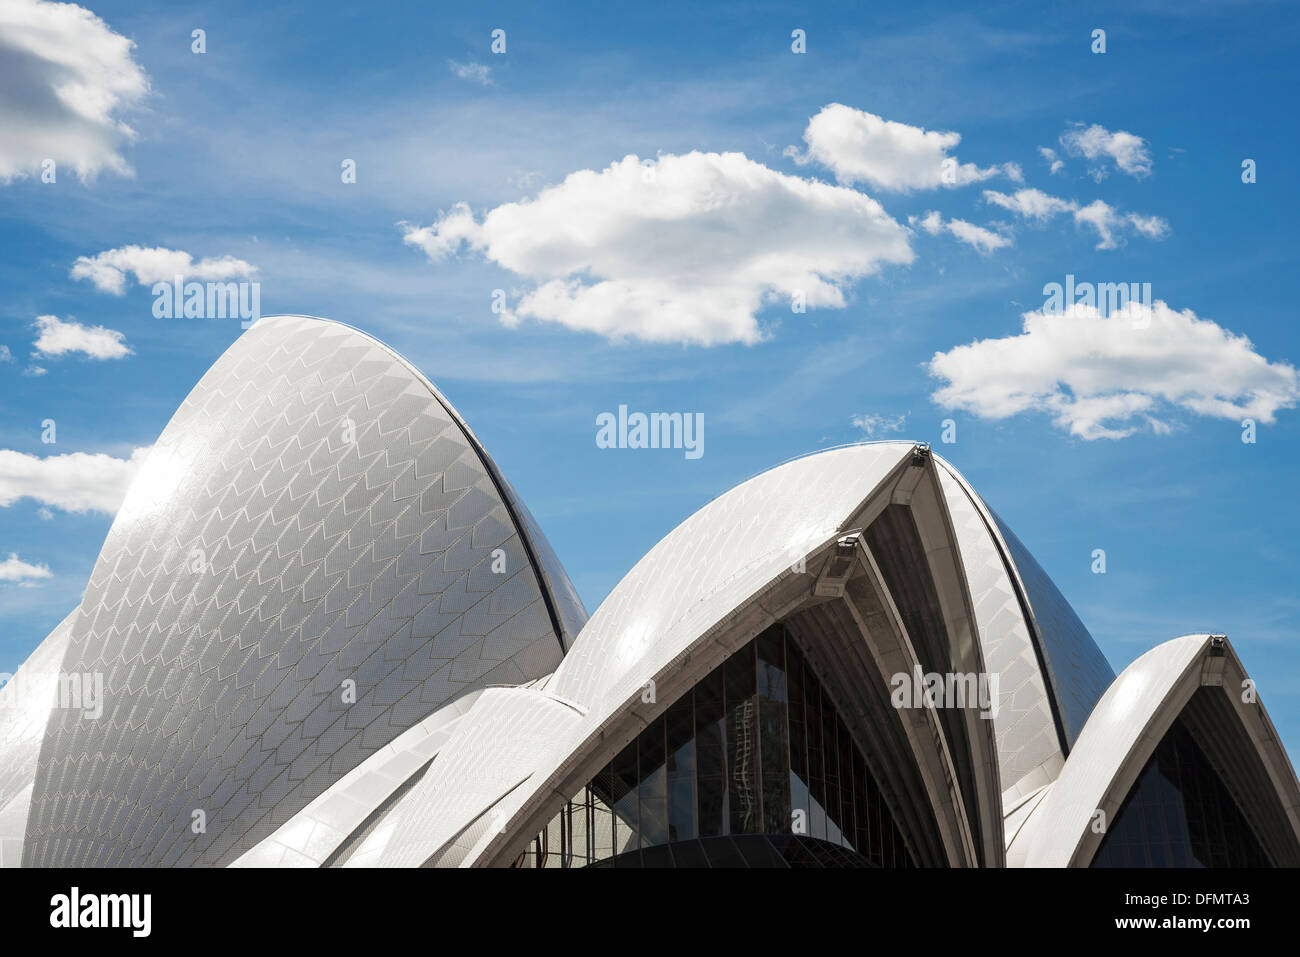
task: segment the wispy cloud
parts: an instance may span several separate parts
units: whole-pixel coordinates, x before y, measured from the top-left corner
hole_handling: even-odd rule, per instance
[[[1097,124],[1086,126],[1078,124],[1061,134],[1059,141],[1069,155],[1100,162],[1089,171],[1097,182],[1103,179],[1111,172],[1105,162],[1110,161],[1120,171],[1139,179],[1150,176],[1153,165],[1148,143],[1141,137],[1126,131],[1110,131]]]
[[[1027,188],[1010,195],[992,190],[984,190],[983,197],[986,202],[1018,214],[1021,218],[1039,223],[1043,223],[1059,215],[1070,214],[1077,225],[1091,228],[1098,236],[1097,249],[1104,250],[1119,248],[1125,232],[1133,231],[1149,239],[1157,240],[1165,238],[1171,230],[1167,222],[1161,217],[1122,212],[1099,198],[1084,206],[1074,199],[1067,200],[1052,196],[1034,188]]]
[[[1008,237],[961,219],[950,219],[945,221],[939,212],[931,210],[920,216],[909,216],[909,225],[923,230],[931,235],[946,233],[984,254],[1012,245],[1012,240]]]
[[[851,426],[861,430],[869,438],[881,435],[901,432],[906,424],[907,415],[903,414],[892,418],[873,413],[856,415],[851,418]]]
[[[448,60],[450,71],[459,78],[487,86],[492,84],[491,76],[492,68],[488,65],[473,61],[463,63],[453,60]]]

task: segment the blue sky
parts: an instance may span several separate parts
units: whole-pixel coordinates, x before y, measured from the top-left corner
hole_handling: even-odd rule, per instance
[[[132,451],[151,444],[193,384],[241,331],[238,320],[155,319],[149,285],[123,265],[121,295],[72,267],[136,245],[255,270],[263,314],[302,313],[346,321],[386,341],[431,377],[467,419],[544,527],[590,610],[658,539],[705,502],[748,476],[803,452],[871,437],[928,440],[969,478],[1054,577],[1117,670],[1163,639],[1199,630],[1228,633],[1255,678],[1293,758],[1300,747],[1300,512],[1295,503],[1297,448],[1294,224],[1300,211],[1295,124],[1277,119],[1296,96],[1297,16],[1282,3],[1099,4],[1086,13],[1027,4],[913,4],[883,12],[847,4],[675,5],[314,5],[309,15],[252,4],[93,3],[93,17],[49,19],[38,0],[15,0],[0,29],[0,57],[16,80],[0,100],[0,363],[0,564],[0,671],[12,671],[78,601],[112,517],[95,496],[128,474]],[[594,417],[618,408],[703,413],[706,454],[597,449]],[[1043,287],[1071,275],[1082,281],[1149,283],[1156,303],[1145,317],[1045,315]],[[66,64],[41,44],[35,22],[96,45],[96,69]],[[37,98],[76,72],[108,98],[46,109]],[[490,311],[494,289],[506,290],[511,322]],[[935,177],[944,158],[958,160],[954,184]],[[804,314],[790,307],[804,280],[812,281]],[[41,182],[43,157],[56,157],[57,182]],[[1256,442],[1244,444],[1242,418],[1257,420]],[[206,53],[191,52],[193,29],[206,30]],[[492,30],[506,30],[506,52],[491,52]],[[1242,183],[1242,160],[1255,160],[1257,182]],[[343,160],[356,161],[356,183],[341,182]],[[956,422],[956,443],[941,443],[943,420]],[[806,53],[792,52],[792,30],[806,31]],[[647,211],[662,200],[676,211],[665,221]],[[42,443],[43,420],[56,422],[57,442]],[[1094,29],[1106,30],[1106,52],[1092,53]],[[1106,550],[1106,574],[1091,571],[1097,548]]]

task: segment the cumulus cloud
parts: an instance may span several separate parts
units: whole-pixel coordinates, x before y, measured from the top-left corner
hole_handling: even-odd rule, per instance
[[[491,85],[491,67],[481,63],[473,61],[466,63],[461,63],[454,60],[448,60],[448,64],[452,73],[459,78],[486,86]]]
[[[129,275],[134,274],[137,283],[148,287],[158,282],[171,282],[178,275],[188,280],[219,281],[252,277],[257,271],[255,266],[231,256],[205,258],[195,261],[190,253],[161,247],[146,248],[134,244],[104,251],[92,257],[79,256],[70,271],[71,278],[78,280],[89,279],[99,291],[119,295],[124,294]]]
[[[981,253],[985,254],[1012,244],[1012,239],[961,219],[952,219],[945,221],[939,211],[929,211],[919,217],[915,216],[909,217],[909,224],[915,228],[919,228],[932,235],[946,233],[971,246]]]
[[[114,514],[120,505],[132,480],[149,453],[149,448],[137,448],[128,460],[100,453],[74,453],[42,457],[0,448],[0,507],[6,507],[23,498],[30,498],[43,505],[71,512],[99,512]]]
[[[881,434],[896,433],[901,432],[906,423],[907,415],[903,414],[893,418],[889,418],[875,413],[856,415],[851,418],[851,425],[863,431],[868,438]]]
[[[1159,299],[1151,305],[1131,303],[1104,316],[1096,307],[1073,305],[1063,310],[1042,310],[1023,314],[1023,333],[1006,338],[978,340],[934,355],[928,366],[931,375],[946,382],[932,397],[944,408],[964,410],[986,419],[1001,419],[1027,412],[1047,412],[1057,426],[1084,440],[1124,438],[1146,425],[1161,435],[1171,430],[1176,412],[1235,420],[1250,418],[1270,424],[1279,410],[1294,407],[1300,398],[1300,377],[1289,362],[1270,362],[1256,352],[1251,341],[1187,310],[1175,311]]]
[[[1097,182],[1108,175],[1107,161],[1113,162],[1120,171],[1136,178],[1144,178],[1152,173],[1152,160],[1147,142],[1141,137],[1125,131],[1112,132],[1097,124],[1086,126],[1079,124],[1061,134],[1059,141],[1069,155],[1082,157],[1092,161],[1101,161],[1089,171]]]
[[[1124,232],[1133,231],[1149,239],[1164,239],[1170,232],[1168,222],[1158,216],[1145,216],[1133,213],[1123,213],[1100,199],[1086,205],[1052,196],[1036,189],[1020,189],[1012,195],[992,190],[984,190],[984,201],[1015,213],[1025,220],[1043,223],[1059,215],[1070,214],[1077,226],[1087,226],[1098,235],[1097,249],[1113,249],[1122,244]]]
[[[47,158],[70,168],[85,182],[105,169],[129,176],[132,170],[119,151],[122,145],[134,139],[135,133],[119,116],[140,100],[149,90],[149,78],[132,57],[133,42],[113,31],[105,22],[80,5],[35,0],[8,0],[0,5],[0,111],[0,184],[38,173]]]
[[[26,583],[32,580],[52,578],[52,574],[48,566],[32,564],[19,559],[16,553],[10,552],[8,558],[0,563],[0,582]]]
[[[0,345],[0,362],[7,363],[11,363],[15,360],[11,351],[7,345]]]
[[[756,314],[765,303],[801,302],[808,307],[843,308],[848,284],[889,264],[907,264],[914,259],[905,228],[886,214],[877,201],[855,190],[779,173],[738,153],[690,153],[643,161],[632,154],[602,170],[580,170],[528,200],[495,207],[480,220],[462,203],[426,227],[400,223],[405,239],[436,263],[464,248],[474,249],[499,266],[537,283],[524,293],[505,321],[533,318],[617,339],[708,344],[758,341],[762,336]]]
[[[1011,162],[982,169],[971,163],[960,164],[950,153],[960,142],[961,134],[936,131],[884,119],[874,114],[836,103],[824,107],[810,120],[803,137],[808,149],[803,154],[792,146],[785,151],[800,165],[815,162],[833,171],[841,184],[865,182],[880,189],[902,192],[946,186],[960,186],[1002,174],[1019,183],[1024,178],[1019,166]]]
[[[35,324],[38,334],[34,344],[35,353],[40,356],[58,357],[70,353],[81,353],[93,359],[116,359],[130,355],[133,351],[126,345],[124,333],[101,326],[88,326],[72,321],[63,321],[52,315],[36,317]]]

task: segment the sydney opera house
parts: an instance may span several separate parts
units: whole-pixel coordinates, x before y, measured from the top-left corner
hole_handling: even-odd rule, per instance
[[[883,441],[822,451],[778,466],[722,494],[675,528],[637,563],[590,618],[534,519],[457,412],[422,374],[381,343],[340,323],[288,315],[259,320],[207,372],[167,425],[116,517],[80,602],[14,676],[0,718],[0,858],[5,866],[470,867],[1259,867],[1300,865],[1300,786],[1274,726],[1226,637],[1191,634],[1155,645],[1116,676],[1081,621],[1020,541],[953,466],[922,444]],[[93,712],[70,692],[103,681]]]

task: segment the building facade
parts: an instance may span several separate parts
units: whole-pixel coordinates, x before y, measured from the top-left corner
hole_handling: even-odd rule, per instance
[[[14,676],[0,711],[0,862],[7,866],[876,867],[1294,866],[1300,863],[1300,784],[1252,682],[1224,636],[1188,635],[1159,644],[1116,677],[1082,623],[1026,548],[951,465],[922,444],[883,441],[830,450],[785,463],[726,492],[681,523],[637,563],[590,618],[532,516],[465,423],[436,388],[406,361],[362,332],[324,320],[287,316],[260,319],[211,367],[165,429],[117,515],[81,602]],[[69,695],[87,681],[103,682],[93,708]]]

